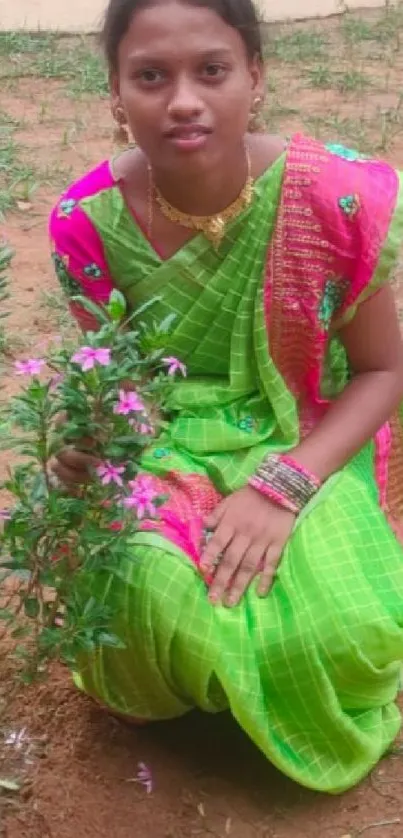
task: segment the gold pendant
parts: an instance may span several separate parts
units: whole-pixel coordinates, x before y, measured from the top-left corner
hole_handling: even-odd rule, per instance
[[[243,188],[235,201],[219,214],[214,216],[195,216],[184,213],[168,203],[154,183],[151,166],[149,166],[149,218],[152,213],[152,203],[154,198],[164,216],[172,222],[195,231],[202,232],[217,251],[220,246],[226,233],[226,224],[236,219],[252,202],[254,194],[254,185],[251,173],[251,161],[248,149],[246,149],[247,173],[247,178]]]
[[[215,248],[218,249],[224,237],[225,233],[225,227],[226,227],[224,219],[220,215],[211,219],[208,225],[208,229],[206,230],[207,236],[212,243]]]

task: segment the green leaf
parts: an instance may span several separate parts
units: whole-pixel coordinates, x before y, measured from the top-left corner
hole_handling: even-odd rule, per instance
[[[98,606],[95,597],[90,597],[87,601],[84,608],[84,612],[83,613],[85,617],[90,617],[88,616],[92,613],[90,612],[96,611]]]
[[[2,620],[8,622],[13,620],[14,616],[13,612],[8,609],[2,608],[0,608],[0,620]]]
[[[126,449],[123,447],[113,443],[105,447],[105,455],[109,458],[118,460],[124,457],[126,453]]]
[[[149,443],[149,435],[139,434],[134,432],[129,435],[116,436],[113,443],[119,446],[123,446],[137,444],[141,444],[145,438],[145,444]]]
[[[81,649],[85,650],[87,652],[91,652],[95,651],[96,646],[94,641],[88,632],[84,635],[80,635],[75,638],[75,644],[78,650]]]
[[[162,297],[157,296],[147,301],[136,309],[130,316],[125,323],[128,324],[139,317],[147,311],[157,303],[161,301]]]
[[[58,647],[60,640],[60,628],[51,628],[47,627],[42,630],[39,639],[38,644],[40,649],[45,652],[49,653],[52,647]]]
[[[109,325],[110,321],[108,316],[104,309],[102,309],[85,297],[79,296],[74,296],[70,299],[74,302],[76,302],[84,308],[88,312],[94,316],[101,324],[105,324]]]
[[[125,315],[127,310],[127,306],[125,298],[122,293],[115,289],[114,289],[110,296],[108,305],[106,307],[107,311],[114,322],[120,322]]]
[[[24,609],[25,613],[28,618],[33,619],[37,618],[40,612],[40,606],[37,598],[33,597],[25,600],[24,605]]]
[[[105,646],[113,648],[121,649],[125,649],[126,647],[125,643],[117,636],[113,634],[106,632],[100,632],[97,637],[97,641],[100,646]]]

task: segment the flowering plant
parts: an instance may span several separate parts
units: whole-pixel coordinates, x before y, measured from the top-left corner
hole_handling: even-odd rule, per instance
[[[63,660],[73,667],[80,653],[93,651],[100,646],[119,646],[123,642],[110,631],[111,613],[88,593],[92,571],[119,573],[119,557],[126,552],[142,518],[155,518],[164,499],[155,495],[149,477],[137,473],[143,450],[164,425],[164,417],[175,374],[186,375],[186,369],[177,358],[164,358],[164,347],[173,319],[146,327],[141,316],[153,301],[128,317],[124,296],[114,290],[106,307],[98,307],[83,298],[76,299],[98,322],[100,329],[86,333],[83,343],[72,351],[65,344],[54,347],[46,358],[32,358],[15,363],[16,375],[28,378],[27,387],[1,411],[0,444],[3,450],[16,450],[18,460],[1,487],[11,499],[10,508],[0,511],[3,524],[0,534],[0,564],[2,592],[0,614],[4,633],[13,638],[15,655],[22,661],[22,676],[29,681],[45,669],[48,661],[55,658]],[[94,455],[93,481],[71,493],[52,479],[51,461],[68,444]]]

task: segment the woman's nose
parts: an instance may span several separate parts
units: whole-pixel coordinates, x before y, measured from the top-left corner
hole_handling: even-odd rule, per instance
[[[168,112],[171,119],[183,120],[198,117],[202,114],[204,107],[196,89],[196,86],[186,79],[181,79],[176,86],[168,107]]]

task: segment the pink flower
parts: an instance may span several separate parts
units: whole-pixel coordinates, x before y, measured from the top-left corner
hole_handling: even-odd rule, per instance
[[[180,373],[183,377],[187,377],[187,369],[185,365],[179,361],[180,360],[173,356],[162,359],[163,364],[168,367],[168,375],[173,376],[177,373]]]
[[[153,436],[155,435],[155,431],[152,425],[146,421],[142,422],[134,419],[129,420],[129,424],[133,429],[137,433],[143,435],[148,435]]]
[[[11,515],[10,511],[6,509],[0,509],[0,520],[5,521],[10,521],[12,516]]]
[[[187,375],[187,370],[184,363],[183,365],[179,359],[180,358],[174,358],[173,356],[169,358],[163,358],[162,362],[168,369],[168,375],[175,375],[178,371],[185,379]]]
[[[16,362],[15,365],[16,374],[18,375],[35,376],[39,374],[45,364],[45,361],[41,359],[29,359],[25,361]]]
[[[86,372],[93,369],[97,363],[102,366],[108,366],[111,361],[111,350],[108,348],[103,348],[83,347],[71,358],[72,362],[78,364],[81,368],[83,372]]]
[[[125,466],[115,466],[109,461],[105,462],[95,469],[98,476],[101,480],[102,485],[106,486],[112,483],[116,484],[119,486],[123,486],[122,476],[125,472]]]
[[[128,485],[132,491],[131,495],[125,498],[123,502],[124,506],[129,509],[135,509],[137,514],[137,518],[141,520],[147,515],[149,517],[156,517],[157,513],[156,507],[154,502],[159,495],[155,492],[153,479],[146,475],[141,475],[135,481],[130,481]]]
[[[153,779],[151,771],[145,763],[141,762],[138,765],[138,772],[136,778],[136,782],[143,786],[146,790],[147,794],[151,794],[153,790]]]
[[[119,402],[115,405],[114,410],[115,414],[126,415],[130,414],[132,412],[141,412],[145,411],[145,406],[135,391],[131,391],[119,390]]]
[[[118,532],[122,531],[123,527],[123,522],[119,521],[114,521],[109,525],[109,529],[114,532]]]

